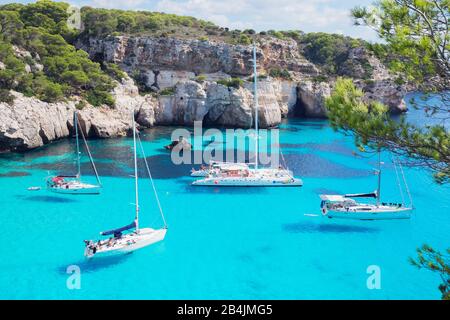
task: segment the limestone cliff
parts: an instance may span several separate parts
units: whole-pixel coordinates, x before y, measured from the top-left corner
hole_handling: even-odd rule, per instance
[[[81,126],[88,137],[107,138],[126,134],[130,128],[130,114],[134,111],[135,117],[140,125],[146,127],[157,125],[193,125],[194,121],[203,121],[207,126],[249,128],[253,126],[255,113],[253,100],[252,63],[252,47],[221,42],[169,38],[109,36],[104,38],[89,38],[78,41],[77,46],[89,53],[92,60],[117,64],[139,83],[140,87],[151,93],[142,96],[133,79],[127,77],[118,83],[113,93],[116,103],[114,108],[105,106],[95,107],[88,105],[79,111]],[[284,116],[326,117],[324,101],[331,91],[335,79],[328,77],[326,82],[316,81],[322,74],[320,68],[302,57],[296,41],[268,38],[260,40],[257,49],[258,71],[260,78],[258,84],[259,120],[261,128],[278,126]],[[16,101],[10,105],[0,102],[0,151],[11,150],[25,150],[41,146],[53,140],[69,136],[73,129],[72,117],[79,97],[70,97],[67,102],[48,103],[13,92]],[[403,100],[404,90],[392,81],[392,77],[383,65],[365,50],[356,48],[350,53],[346,64],[342,66],[344,74],[355,78],[357,85],[365,91],[367,98],[374,98],[388,104],[392,112],[405,111]],[[371,79],[360,79],[362,60],[369,63],[373,74]],[[228,85],[226,81],[234,77],[244,80],[240,85]]]

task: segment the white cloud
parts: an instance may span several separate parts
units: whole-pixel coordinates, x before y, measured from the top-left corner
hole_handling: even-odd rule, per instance
[[[302,30],[308,32],[316,31],[333,32],[339,31],[345,34],[356,36],[360,34],[367,38],[373,39],[375,34],[361,27],[353,27],[349,12],[352,5],[343,5],[341,1],[331,0],[230,0],[226,1],[214,0],[160,0],[154,6],[155,10],[159,11],[193,16],[213,22],[221,26],[237,29],[253,28],[258,31],[273,29],[282,30]]]

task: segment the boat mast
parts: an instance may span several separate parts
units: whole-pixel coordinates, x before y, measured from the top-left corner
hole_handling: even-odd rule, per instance
[[[256,45],[254,42],[253,47],[253,60],[254,82],[254,94],[255,116],[255,135],[256,133],[255,140],[255,169],[259,169],[258,168],[259,146],[258,145],[259,136],[258,129],[258,104],[257,83],[258,78],[257,74],[257,70],[256,51]]]
[[[134,112],[132,116],[133,130],[133,135],[134,155],[134,167],[135,173],[134,171],[135,181],[135,202],[136,218],[135,216],[136,232],[140,231],[139,230],[139,206],[138,185],[138,178],[137,161],[137,157],[136,136],[136,129],[134,117]]]
[[[78,116],[76,110],[74,113],[74,122],[76,137],[76,144],[77,162],[77,178],[79,179],[81,178],[81,174],[80,155],[79,141],[78,126]]]
[[[380,199],[381,181],[381,156],[380,149],[378,149],[378,179],[377,196],[377,206],[381,205],[380,204]]]
[[[98,172],[96,167],[91,153],[85,136],[81,127],[80,125],[79,130],[80,134],[82,138],[87,152],[89,157],[90,162],[96,176],[97,182],[99,185],[100,186],[102,185],[100,180]]]

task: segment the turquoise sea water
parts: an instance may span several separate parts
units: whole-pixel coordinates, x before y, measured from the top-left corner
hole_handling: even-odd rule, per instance
[[[190,186],[189,165],[174,166],[163,146],[169,143],[172,127],[156,128],[144,132],[143,142],[169,226],[165,241],[128,255],[87,261],[83,257],[84,239],[96,239],[100,231],[128,224],[133,220],[133,182],[129,176],[132,172],[132,141],[128,138],[89,141],[104,185],[103,193],[98,196],[76,196],[52,194],[46,191],[27,191],[28,186],[43,185],[48,172],[74,173],[74,140],[64,140],[25,154],[0,155],[0,252],[0,298],[17,299],[229,299],[439,299],[439,276],[413,267],[408,263],[408,258],[415,255],[415,249],[425,243],[442,250],[450,244],[450,205],[449,188],[436,185],[428,172],[415,168],[404,168],[416,209],[411,220],[395,221],[341,221],[320,217],[319,193],[362,192],[375,190],[376,178],[373,173],[377,158],[356,156],[352,138],[333,132],[325,120],[289,120],[280,127],[280,142],[289,168],[305,182],[302,188],[200,188]],[[148,179],[141,179],[141,225],[159,227],[161,223]],[[389,154],[384,154],[382,199],[390,202],[401,201]],[[78,265],[81,270],[81,290],[69,290],[66,285],[68,265]],[[381,290],[369,290],[365,282],[369,276],[366,272],[369,265],[378,265],[381,271]],[[83,171],[91,175],[87,159],[83,157]],[[87,180],[94,181],[92,174]]]

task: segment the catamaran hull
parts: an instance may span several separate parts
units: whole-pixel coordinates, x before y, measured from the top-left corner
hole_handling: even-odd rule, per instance
[[[164,240],[167,230],[166,228],[156,230],[148,228],[144,228],[139,230],[139,234],[132,237],[135,242],[130,244],[124,243],[118,246],[114,246],[97,251],[92,254],[86,247],[85,252],[85,257],[89,259],[95,257],[107,257],[129,253],[143,248]],[[125,241],[128,236],[124,236]]]
[[[192,171],[190,175],[192,176],[190,177],[205,177],[209,174],[209,170],[199,170],[195,171]]]
[[[282,179],[278,180],[270,179],[222,179],[208,178],[195,181],[191,184],[194,186],[200,186],[223,187],[291,187],[302,186],[303,184],[302,179]]]
[[[354,212],[348,211],[350,212],[337,211],[329,210],[324,216],[331,218],[343,219],[358,220],[390,220],[407,219],[411,219],[411,209],[409,208],[393,211],[366,212]]]

